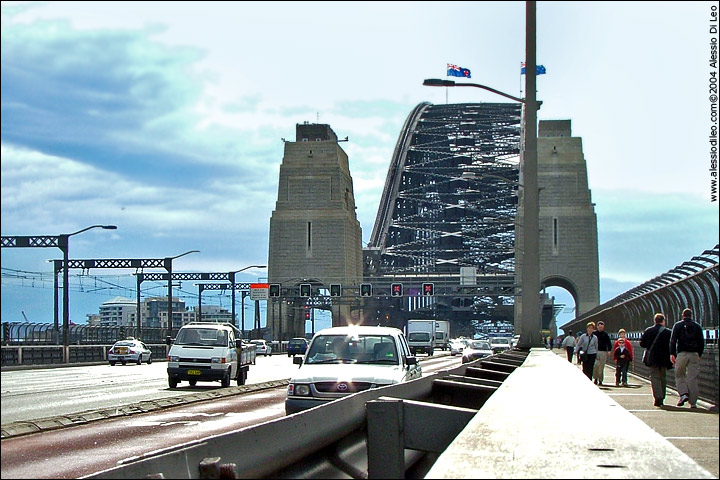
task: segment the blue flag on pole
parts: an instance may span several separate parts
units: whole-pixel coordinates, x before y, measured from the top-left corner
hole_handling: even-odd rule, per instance
[[[542,65],[536,65],[536,75],[546,74],[546,68]],[[525,62],[521,62],[521,75],[527,74],[526,73],[526,64]]]
[[[471,73],[469,69],[460,67],[456,65],[452,64],[447,64],[447,76],[463,77],[467,78],[471,78]]]

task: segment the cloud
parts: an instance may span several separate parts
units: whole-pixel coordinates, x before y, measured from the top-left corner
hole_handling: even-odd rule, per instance
[[[14,145],[54,156],[69,158],[114,172],[135,173],[139,178],[152,179],[153,184],[175,185],[189,176],[198,184],[222,172],[251,173],[258,166],[237,160],[239,151],[252,158],[276,153],[268,149],[269,140],[255,134],[256,126],[240,131],[203,123],[202,110],[206,86],[211,85],[212,76],[198,71],[197,64],[204,56],[203,50],[193,47],[168,46],[149,40],[157,27],[137,31],[115,30],[73,30],[66,21],[42,20],[27,24],[13,24],[4,17],[2,41],[2,138],[4,144]],[[254,99],[246,99],[226,107],[231,112],[242,111],[251,116],[258,107]]]

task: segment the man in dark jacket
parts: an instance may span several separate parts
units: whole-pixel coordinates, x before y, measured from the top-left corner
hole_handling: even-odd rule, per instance
[[[593,369],[593,379],[595,384],[602,386],[604,378],[604,370],[607,359],[608,353],[612,351],[613,347],[613,343],[608,333],[603,330],[605,326],[603,321],[599,321],[597,324],[597,328],[593,333],[593,335],[598,337],[598,351],[595,363]]]
[[[655,325],[647,328],[643,333],[640,340],[640,346],[651,351],[648,352],[650,360],[650,377],[652,390],[655,401],[653,406],[663,406],[667,386],[666,377],[667,368],[674,368],[670,358],[670,340],[671,334],[670,330],[664,327],[665,323],[665,318],[663,314],[657,313],[654,318]]]
[[[699,363],[704,350],[704,340],[702,327],[692,319],[692,311],[686,308],[682,313],[682,320],[674,325],[670,342],[670,358],[675,367],[675,373],[677,390],[680,395],[680,399],[676,406],[682,406],[689,401],[691,408],[697,408]]]

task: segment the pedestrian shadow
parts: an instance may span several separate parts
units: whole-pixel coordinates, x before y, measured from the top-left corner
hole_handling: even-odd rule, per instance
[[[606,389],[616,391],[628,390],[639,389],[643,387],[643,385],[631,384],[626,385],[628,386],[617,386],[609,384],[603,384],[603,385],[599,387],[602,389]]]

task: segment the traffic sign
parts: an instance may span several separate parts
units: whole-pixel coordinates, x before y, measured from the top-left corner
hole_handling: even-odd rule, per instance
[[[250,283],[250,300],[267,300],[269,296],[269,291],[270,285],[267,283]]]

